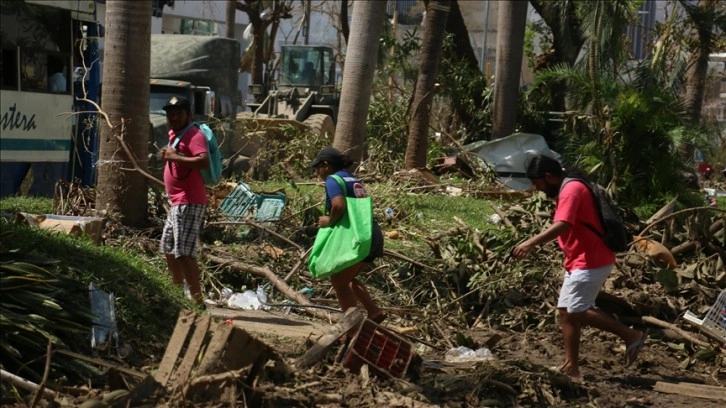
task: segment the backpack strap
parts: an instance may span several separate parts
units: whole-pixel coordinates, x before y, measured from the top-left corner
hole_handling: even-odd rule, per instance
[[[177,135],[176,135],[174,139],[170,145],[171,148],[176,149],[183,137],[185,137],[189,129],[190,129],[197,124],[193,122],[188,125]],[[177,177],[173,175],[173,171],[171,166],[171,162],[167,161],[167,165],[169,169],[171,176],[178,180],[183,180],[189,177],[193,169],[189,169],[189,171],[185,176],[181,177]]]
[[[328,177],[334,178],[333,179],[340,185],[343,192],[344,197],[347,197],[347,189],[346,185],[344,181],[340,176],[333,174]],[[326,211],[327,213],[327,208]]]
[[[179,134],[175,136],[175,138],[170,146],[171,147],[175,149],[191,127],[196,125],[196,123],[192,122],[183,129]]]
[[[578,181],[585,185],[588,190],[590,191],[594,206],[598,216],[599,217],[604,228],[604,222],[596,195],[587,181],[579,178],[575,178],[565,177],[560,187],[560,193],[566,184],[572,181]],[[593,226],[580,220],[582,224],[599,237],[604,240],[604,235],[600,232]]]
[[[334,174],[330,176],[330,177],[337,181],[337,182],[341,187],[343,191],[343,194],[346,198],[347,196],[347,189],[346,185],[344,181],[340,176]]]

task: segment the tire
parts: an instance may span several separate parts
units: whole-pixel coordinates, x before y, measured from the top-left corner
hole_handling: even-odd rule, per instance
[[[325,138],[326,133],[330,139],[333,140],[335,133],[335,126],[332,119],[330,115],[324,114],[313,114],[304,120],[303,124],[307,125],[313,133]]]

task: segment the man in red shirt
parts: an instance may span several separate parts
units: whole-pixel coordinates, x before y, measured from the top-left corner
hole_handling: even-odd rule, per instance
[[[164,180],[165,188],[171,204],[171,208],[164,225],[161,241],[161,250],[164,254],[174,283],[181,287],[186,280],[193,299],[197,304],[203,304],[200,281],[200,269],[196,260],[197,242],[203,221],[207,199],[206,190],[200,170],[209,168],[210,164],[206,139],[198,127],[193,125],[190,101],[185,98],[175,96],[170,99],[163,108],[166,112],[169,135],[169,145],[160,151],[161,158],[167,162],[164,171]]]
[[[556,238],[565,255],[565,271],[563,284],[559,295],[558,306],[564,343],[565,361],[559,368],[561,372],[576,378],[580,376],[578,361],[581,332],[582,327],[587,325],[616,334],[626,343],[626,367],[634,362],[646,338],[646,333],[628,327],[595,307],[595,298],[615,265],[615,255],[598,235],[587,226],[592,226],[602,233],[603,229],[591,192],[585,184],[576,180],[564,183],[565,172],[558,161],[546,156],[534,156],[527,166],[527,175],[538,190],[544,192],[548,197],[557,201],[553,224],[543,231],[520,244],[513,251],[513,255],[520,259],[529,253],[538,245],[545,244]]]

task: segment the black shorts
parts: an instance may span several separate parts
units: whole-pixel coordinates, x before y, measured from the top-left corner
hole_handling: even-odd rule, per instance
[[[383,255],[384,244],[384,240],[382,232],[379,225],[374,220],[373,227],[371,249],[369,254],[362,262],[370,263]]]

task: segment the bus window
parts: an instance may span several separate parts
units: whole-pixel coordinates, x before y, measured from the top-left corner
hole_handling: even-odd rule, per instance
[[[47,91],[54,93],[68,93],[68,85],[67,74],[69,65],[66,58],[63,56],[51,54],[47,56],[47,72],[48,76],[47,87]]]
[[[18,72],[17,49],[13,48],[14,49],[2,49],[2,56],[0,62],[0,70],[2,74],[2,89],[14,90],[18,90]]]
[[[21,76],[21,91],[29,91],[44,92],[47,88],[47,69],[46,54],[42,52],[35,52],[27,50],[21,50],[21,62],[20,66]]]

